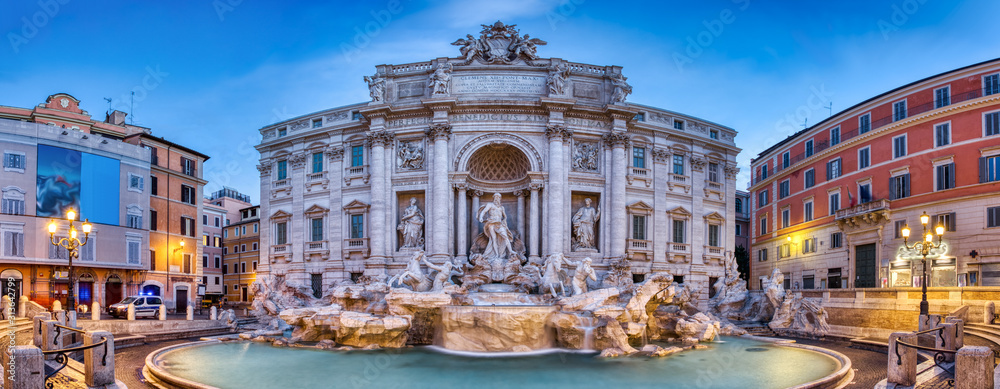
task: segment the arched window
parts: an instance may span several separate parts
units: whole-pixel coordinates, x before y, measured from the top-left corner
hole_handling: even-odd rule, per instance
[[[742,199],[736,199],[735,202],[735,209],[736,213],[743,213],[743,204]]]

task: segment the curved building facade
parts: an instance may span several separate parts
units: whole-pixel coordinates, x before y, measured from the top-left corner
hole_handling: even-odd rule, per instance
[[[942,223],[947,231],[942,238],[946,248],[932,252],[927,259],[928,286],[1000,286],[1000,246],[996,244],[1000,231],[1000,124],[1000,60],[992,60],[929,77],[873,97],[792,136],[760,153],[752,162],[753,180],[750,190],[753,203],[753,286],[760,288],[760,280],[777,268],[785,274],[786,286],[794,289],[896,287],[921,286],[921,255],[904,247],[900,229],[909,224],[916,240],[921,238],[920,215],[926,212],[931,218],[931,227]]]
[[[544,41],[520,35],[514,25],[485,25],[479,37],[457,40],[461,56],[400,65],[379,65],[369,78],[370,101],[310,114],[261,128],[262,241],[266,248],[259,273],[284,275],[288,280],[311,286],[319,294],[339,281],[402,271],[415,250],[424,250],[431,261],[466,262],[482,226],[476,211],[499,195],[510,228],[530,261],[541,262],[545,256],[559,252],[574,260],[590,257],[599,271],[612,259],[627,257],[637,280],[651,272],[668,271],[707,292],[710,278],[722,276],[724,256],[733,249],[736,154],[736,130],[694,117],[625,101],[632,89],[618,66],[598,66],[536,56]]]

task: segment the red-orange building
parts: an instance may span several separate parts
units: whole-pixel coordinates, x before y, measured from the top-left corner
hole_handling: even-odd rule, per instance
[[[799,289],[861,287],[921,286],[921,257],[904,248],[900,230],[909,224],[918,240],[921,232],[920,215],[925,212],[932,217],[931,225],[943,224],[947,230],[943,238],[946,248],[927,257],[928,286],[1000,286],[1000,184],[1000,58],[925,78],[874,97],[849,108],[766,149],[752,160],[753,180],[750,190],[753,209],[752,288],[760,288],[760,280],[777,268],[785,275],[785,288]]]

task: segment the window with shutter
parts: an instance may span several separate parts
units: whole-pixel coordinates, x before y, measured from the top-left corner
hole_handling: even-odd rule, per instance
[[[984,117],[985,126],[984,133],[985,136],[990,136],[1000,134],[1000,112],[992,112],[994,113],[985,114]]]

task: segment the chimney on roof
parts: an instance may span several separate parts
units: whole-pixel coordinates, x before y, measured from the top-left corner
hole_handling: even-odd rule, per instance
[[[127,113],[117,110],[115,110],[110,113],[106,115],[105,123],[107,123],[120,126],[125,124],[125,120]]]

